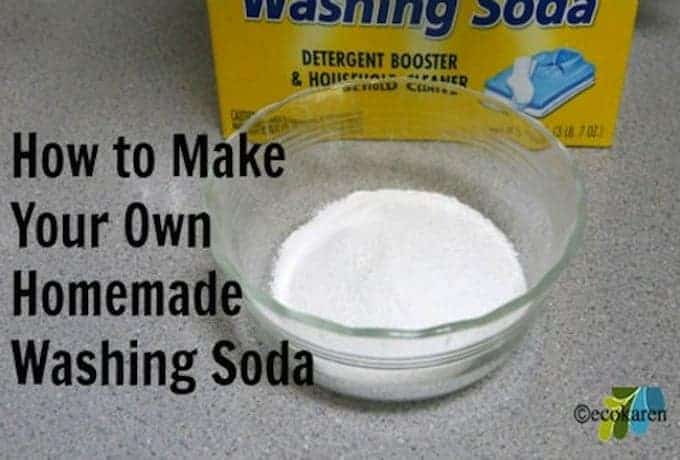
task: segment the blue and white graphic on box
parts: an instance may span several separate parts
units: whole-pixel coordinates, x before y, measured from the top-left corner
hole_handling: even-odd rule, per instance
[[[521,57],[516,60],[513,66],[502,71],[487,81],[485,86],[487,94],[508,102],[518,109],[532,116],[540,118],[547,116],[590,87],[595,84],[596,70],[594,65],[584,59],[583,55],[577,51],[565,48],[552,51],[542,52],[529,57]]]

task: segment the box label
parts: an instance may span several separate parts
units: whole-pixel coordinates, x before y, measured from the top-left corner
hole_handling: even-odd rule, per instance
[[[638,0],[208,0],[223,128],[225,136],[236,129],[257,110],[304,88],[328,86],[348,80],[409,76],[425,82],[446,82],[482,91],[538,119],[566,145],[604,147],[612,144]]]

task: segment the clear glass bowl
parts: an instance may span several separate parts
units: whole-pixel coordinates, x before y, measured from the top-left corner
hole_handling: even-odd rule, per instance
[[[534,120],[482,94],[452,85],[399,78],[372,82],[350,82],[325,89],[306,90],[259,111],[229,139],[237,153],[239,134],[247,132],[250,143],[279,142],[286,150],[285,172],[281,178],[211,179],[205,187],[205,199],[214,221],[213,255],[228,277],[241,282],[249,301],[247,310],[255,321],[260,340],[278,350],[282,340],[288,340],[293,351],[304,348],[313,354],[315,383],[345,395],[376,400],[417,400],[449,393],[482,378],[504,360],[526,332],[545,295],[579,244],[585,217],[583,185],[570,154],[550,133]],[[416,189],[452,195],[491,218],[515,244],[530,290],[486,316],[420,330],[362,329],[352,328],[296,311],[295,306],[280,304],[270,294],[271,273],[279,245],[298,227],[309,220],[319,208],[356,190]]]

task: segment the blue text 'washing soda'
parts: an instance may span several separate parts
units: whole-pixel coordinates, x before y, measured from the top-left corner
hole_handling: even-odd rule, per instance
[[[442,39],[450,35],[455,25],[459,4],[459,0],[244,0],[244,15],[246,20],[253,21],[280,22],[285,18],[296,24],[305,25],[356,25],[381,27],[407,25],[411,28],[424,28],[424,36],[430,39]],[[495,26],[502,23],[511,28],[517,28],[535,24],[543,27],[592,25],[598,10],[598,0],[477,0],[477,5],[470,23],[475,27],[486,28]]]

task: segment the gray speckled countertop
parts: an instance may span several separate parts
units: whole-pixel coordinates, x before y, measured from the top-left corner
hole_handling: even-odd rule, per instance
[[[0,4],[0,114],[1,164],[0,259],[3,268],[0,374],[0,457],[124,458],[171,457],[208,457],[263,458],[275,454],[288,458],[343,455],[349,458],[439,457],[592,458],[616,455],[666,459],[680,455],[680,204],[680,1],[642,0],[616,145],[612,150],[579,151],[578,161],[586,179],[590,215],[583,248],[548,297],[546,308],[525,343],[502,369],[460,394],[424,403],[384,405],[348,401],[315,388],[310,391],[239,385],[221,388],[207,381],[212,368],[209,353],[201,353],[194,375],[200,376],[198,390],[190,396],[173,396],[166,388],[17,386],[9,344],[10,338],[50,338],[56,346],[78,351],[106,339],[141,337],[148,348],[191,348],[234,336],[245,349],[254,344],[245,316],[234,321],[197,319],[67,318],[11,318],[11,274],[14,269],[33,269],[62,280],[91,276],[105,280],[145,278],[199,280],[215,266],[207,250],[128,249],[115,232],[105,233],[102,249],[82,251],[30,248],[18,251],[9,201],[36,201],[55,212],[92,212],[94,203],[118,220],[124,205],[141,198],[156,210],[191,211],[199,205],[198,182],[188,179],[171,180],[160,171],[148,180],[126,181],[100,175],[98,180],[61,179],[11,180],[11,132],[36,130],[43,139],[105,143],[122,133],[168,152],[173,131],[218,135],[216,102],[205,9],[201,1],[165,0],[103,2],[70,0],[3,0]],[[595,425],[578,425],[571,416],[577,402],[597,407],[614,384],[658,384],[665,390],[669,411],[668,423],[654,426],[647,436],[608,445],[598,444]]]

